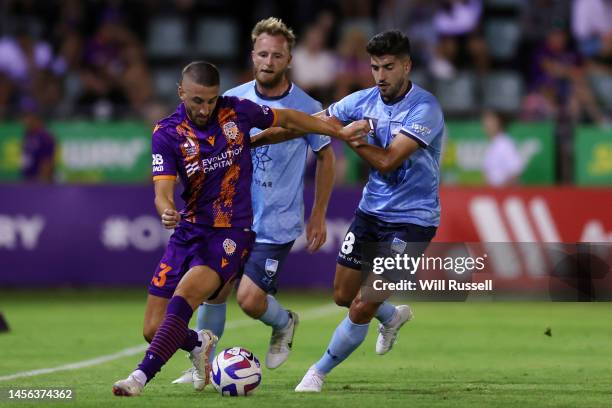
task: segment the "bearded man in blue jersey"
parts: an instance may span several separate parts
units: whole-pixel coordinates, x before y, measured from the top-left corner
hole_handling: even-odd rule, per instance
[[[438,102],[434,96],[409,80],[411,65],[409,39],[399,31],[393,30],[375,35],[367,45],[376,86],[350,94],[327,109],[327,115],[345,123],[368,120],[372,128],[367,142],[354,141],[349,144],[357,154],[371,166],[369,178],[354,218],[338,255],[334,287],[334,299],[338,305],[349,307],[348,315],[337,328],[326,351],[320,360],[311,367],[295,390],[299,392],[320,392],[327,374],[350,355],[365,339],[371,319],[375,317],[380,321],[376,352],[383,355],[390,350],[402,325],[413,317],[409,306],[393,306],[388,302],[364,298],[360,289],[363,279],[361,271],[365,243],[388,243],[404,248],[411,243],[420,243],[419,252],[423,251],[435,235],[440,216],[439,188],[439,166],[444,124],[444,118]]]
[[[325,217],[334,181],[334,155],[328,135],[308,134],[293,139],[284,143],[257,147],[252,150],[253,176],[251,191],[253,203],[253,230],[256,234],[256,240],[244,268],[244,272],[237,290],[237,301],[245,313],[271,327],[272,331],[269,349],[265,361],[268,368],[273,369],[279,367],[288,358],[299,319],[297,313],[284,309],[273,295],[277,292],[277,279],[285,260],[295,241],[305,229],[309,252],[316,252],[326,242],[326,230]],[[275,108],[289,108],[312,114],[322,111],[322,105],[289,80],[288,75],[295,38],[293,32],[279,19],[271,17],[260,21],[254,26],[251,36],[253,44],[252,56],[255,79],[225,92],[224,96],[235,96]],[[223,333],[226,317],[226,299],[232,289],[229,285],[214,299],[209,300],[199,308],[197,330],[209,329],[220,339]],[[315,181],[315,199],[308,223],[304,226],[303,188],[306,159],[309,148],[313,151],[317,161]],[[173,383],[190,383],[192,378],[189,370]],[[261,129],[252,129],[251,135],[259,133]]]

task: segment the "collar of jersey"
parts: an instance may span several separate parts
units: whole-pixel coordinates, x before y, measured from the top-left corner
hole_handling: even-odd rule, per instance
[[[293,87],[293,83],[292,82],[288,83],[290,84],[287,90],[282,94],[278,96],[274,96],[272,97],[264,95],[258,91],[255,80],[254,83],[254,90],[256,94],[260,99],[273,101],[274,100],[279,100],[287,96],[291,91]]]
[[[389,106],[393,105],[397,103],[406,97],[414,87],[414,85],[411,80],[410,82],[409,80],[409,86],[405,92],[401,95],[392,100],[393,101],[385,102],[384,100],[380,94],[379,90],[379,95],[381,99],[384,104]]]

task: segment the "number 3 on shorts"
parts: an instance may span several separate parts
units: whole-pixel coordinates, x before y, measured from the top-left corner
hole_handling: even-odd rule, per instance
[[[353,250],[354,245],[355,241],[355,236],[353,232],[348,232],[343,243],[341,248],[341,252],[346,255],[350,254]]]
[[[160,263],[159,267],[160,269],[158,276],[154,276],[152,280],[152,282],[155,286],[159,287],[163,287],[165,284],[167,279],[166,274],[172,270],[172,267],[164,263]]]

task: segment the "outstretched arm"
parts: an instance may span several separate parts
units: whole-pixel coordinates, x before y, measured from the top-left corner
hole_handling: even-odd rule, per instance
[[[290,140],[300,137],[304,135],[304,133],[297,132],[293,131],[280,127],[273,127],[264,130],[251,137],[251,148],[259,147],[265,145],[281,143]]]
[[[251,147],[258,147],[264,145],[275,144],[280,143],[303,136],[309,132],[301,132],[276,126],[271,128],[266,129],[259,133],[251,137]],[[325,111],[321,111],[312,115],[312,116],[331,123],[338,123],[341,127],[341,123],[335,119],[326,115]]]
[[[276,121],[277,125],[293,132],[303,134],[310,133],[326,135],[346,141],[352,138],[357,138],[365,136],[369,130],[369,126],[367,121],[362,121],[354,122],[344,128],[338,120],[323,120],[314,116],[310,116],[302,112],[290,109],[275,109]]]

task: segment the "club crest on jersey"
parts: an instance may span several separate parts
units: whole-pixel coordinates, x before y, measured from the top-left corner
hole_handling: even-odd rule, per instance
[[[239,131],[237,126],[235,122],[231,121],[224,123],[222,129],[225,136],[228,140],[235,140],[238,136]]]
[[[405,252],[407,246],[406,242],[396,237],[395,236],[391,244],[391,251],[398,254],[401,254]]]
[[[185,141],[182,145],[182,148],[186,157],[189,158],[196,156],[198,154],[197,147],[196,143],[190,138],[186,137]]]
[[[267,276],[271,278],[276,274],[278,267],[278,260],[269,258],[267,260],[266,258],[265,268],[265,272]]]
[[[236,245],[235,241],[232,240],[228,238],[226,238],[223,242],[223,248],[225,252],[228,256],[230,256],[234,254],[237,246]]]

